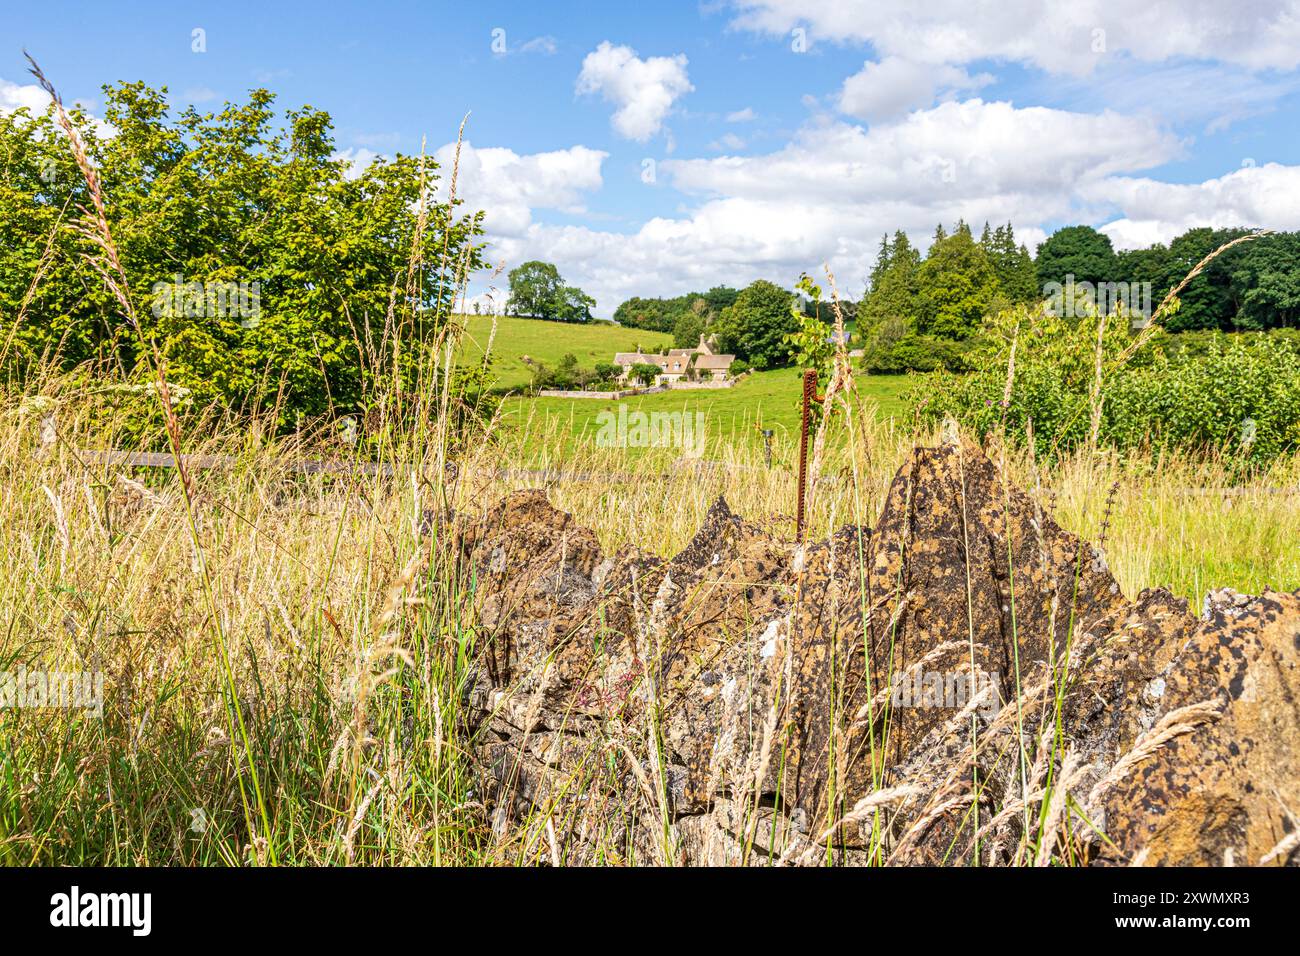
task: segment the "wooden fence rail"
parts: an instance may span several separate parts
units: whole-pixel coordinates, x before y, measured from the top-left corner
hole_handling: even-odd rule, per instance
[[[557,469],[491,469],[492,476],[501,480],[523,480],[547,482],[640,482],[648,480],[666,481],[682,477],[698,477],[722,473],[763,470],[755,467],[701,459],[677,473],[568,472]],[[284,467],[292,473],[306,475],[352,475],[393,477],[414,467],[408,463],[332,460],[295,459],[284,462]],[[76,453],[85,461],[99,463],[109,467],[142,467],[175,468],[177,459],[170,453],[111,450],[80,450]],[[1244,488],[1208,488],[1184,487],[1167,489],[1171,493],[1192,496],[1209,496],[1236,497],[1254,494],[1275,495],[1300,495],[1300,487]],[[226,455],[185,454],[180,457],[191,470],[231,470],[240,462],[239,457]],[[843,475],[821,475],[818,484],[837,484],[847,480]]]

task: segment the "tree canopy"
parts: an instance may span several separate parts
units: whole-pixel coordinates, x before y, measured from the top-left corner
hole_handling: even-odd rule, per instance
[[[735,302],[738,291],[729,287],[717,286],[704,293],[690,292],[676,297],[660,298],[632,297],[619,305],[613,314],[614,320],[625,326],[663,332],[674,333],[680,320],[687,316],[695,316],[706,327],[720,316],[723,310]]]
[[[968,226],[960,222],[952,235],[936,240],[917,272],[919,290],[916,310],[918,331],[956,339],[966,338],[980,329],[981,322],[1000,290],[997,274],[984,248],[975,242]]]
[[[1075,284],[1111,282],[1118,281],[1116,258],[1110,238],[1090,226],[1078,225],[1059,229],[1039,246],[1036,263],[1039,288],[1052,282],[1065,286],[1071,279]]]
[[[306,106],[277,116],[272,93],[259,89],[215,112],[171,112],[166,91],[137,82],[105,87],[105,118],[114,135],[101,137],[84,113],[71,114],[102,182],[107,214],[146,340],[156,341],[170,381],[186,387],[201,403],[215,402],[228,408],[275,407],[286,427],[303,415],[363,410],[368,384],[381,377],[413,378],[419,350],[397,347],[432,333],[448,313],[458,284],[448,263],[480,268],[480,219],[427,200],[439,175],[436,162],[400,155],[353,172],[336,154],[329,114]],[[42,358],[70,367],[98,360],[137,375],[141,342],[92,265],[95,249],[74,223],[91,203],[67,142],[50,117],[20,108],[0,118],[0,295],[0,312],[7,321],[22,316],[4,359],[12,371]]]
[[[793,294],[767,280],[757,280],[739,293],[734,303],[723,311],[715,327],[720,346],[725,351],[733,353],[756,369],[777,367],[789,363],[790,350],[785,338],[798,330],[801,321],[793,310]]]
[[[510,293],[506,310],[513,315],[568,322],[589,322],[592,318],[591,311],[596,301],[577,287],[567,285],[554,264],[537,260],[524,263],[509,272],[508,276]]]

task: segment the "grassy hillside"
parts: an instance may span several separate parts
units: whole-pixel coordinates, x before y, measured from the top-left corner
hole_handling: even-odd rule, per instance
[[[610,362],[617,351],[632,351],[639,347],[656,352],[673,344],[670,334],[619,326],[608,322],[577,324],[511,317],[499,317],[493,346],[494,366],[501,387],[518,389],[531,381],[532,371],[520,358],[526,356],[553,367],[567,353],[573,353],[581,366],[590,368],[597,362]],[[493,320],[490,316],[465,316],[466,332],[460,352],[461,361],[469,361],[481,358],[491,336]]]
[[[798,431],[801,373],[796,369],[780,369],[751,374],[729,390],[676,390],[614,401],[513,397],[504,406],[504,424],[555,440],[556,434],[568,436],[562,440],[584,444],[595,433],[599,413],[626,405],[629,411],[705,413],[709,439],[761,444],[759,428],[773,428],[780,442],[790,440]],[[671,335],[599,322],[584,325],[509,317],[498,318],[491,351],[500,388],[519,389],[530,383],[532,373],[523,356],[553,366],[568,352],[584,367],[611,360],[615,352],[638,348],[656,351],[672,344]],[[901,396],[914,380],[905,376],[862,376],[856,381],[865,412],[883,419],[905,417],[909,411]],[[462,361],[480,359],[492,334],[492,317],[467,315],[465,336],[459,353]]]
[[[796,369],[780,369],[750,374],[729,390],[673,390],[615,401],[544,398],[514,398],[506,403],[504,424],[551,436],[557,422],[577,440],[590,440],[598,428],[597,415],[626,405],[629,411],[704,413],[710,441],[738,442],[761,446],[760,428],[773,428],[779,443],[791,443],[798,432],[800,415],[801,373]],[[855,380],[864,413],[883,419],[907,417],[909,410],[901,395],[915,380],[906,376],[868,376],[863,373]]]

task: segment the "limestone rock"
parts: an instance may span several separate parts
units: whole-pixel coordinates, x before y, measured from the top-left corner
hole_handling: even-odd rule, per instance
[[[1259,863],[1294,829],[1300,798],[1300,595],[1211,595],[1202,621],[1166,591],[1146,591],[1128,603],[1098,549],[1059,527],[1032,496],[1003,482],[996,466],[973,444],[955,440],[915,450],[894,480],[875,528],[846,527],[827,539],[796,546],[743,519],[719,499],[686,549],[668,561],[632,549],[606,556],[591,533],[535,492],[518,492],[476,517],[458,516],[450,544],[474,592],[477,659],[468,711],[497,839],[504,845],[546,847],[571,862],[668,863],[964,863],[1094,862]]]

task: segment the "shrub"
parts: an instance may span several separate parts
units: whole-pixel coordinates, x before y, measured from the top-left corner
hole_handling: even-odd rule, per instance
[[[1120,359],[1132,342],[1126,315],[1109,316],[1102,340],[1103,376],[1099,444],[1120,450],[1178,449],[1195,453],[1218,454],[1241,465],[1263,465],[1300,447],[1300,350],[1289,336],[1211,334],[1192,349],[1172,349],[1158,336],[1126,361]],[[983,435],[1003,429],[1012,439],[1025,442],[1031,423],[1038,453],[1044,457],[1082,446],[1090,440],[1099,316],[1092,315],[1073,322],[1020,308],[1000,316],[992,339],[974,355],[977,371],[965,376],[936,372],[912,393],[922,418],[932,422],[950,414]],[[1017,344],[1009,399],[1004,405],[1012,340]]]
[[[648,387],[652,385],[662,370],[659,366],[647,363],[639,363],[632,366],[629,373],[629,378],[634,381]]]
[[[862,360],[863,367],[874,374],[900,374],[941,370],[956,372],[968,371],[970,367],[962,343],[949,339],[914,333],[910,333],[889,343],[877,343],[867,349]]]
[[[376,392],[408,393],[437,373],[424,346],[444,331],[458,285],[456,263],[471,271],[481,265],[479,216],[462,216],[446,203],[432,203],[417,217],[423,187],[436,190],[439,166],[431,160],[399,155],[355,171],[337,158],[329,114],[307,107],[277,117],[270,92],[254,89],[245,104],[229,104],[215,113],[171,110],[164,93],[137,82],[105,89],[105,117],[117,133],[100,139],[88,117],[73,112],[105,195],[105,208],[141,327],[137,335],[92,264],[98,250],[67,218],[93,204],[65,137],[48,114],[34,115],[24,107],[0,116],[0,152],[7,157],[0,197],[0,315],[16,317],[37,274],[42,276],[0,364],[19,377],[47,357],[67,371],[91,362],[125,372],[132,384],[151,380],[141,340],[156,342],[170,382],[189,390],[194,411],[239,414],[272,408],[285,431],[312,417],[369,412],[383,399]]]

